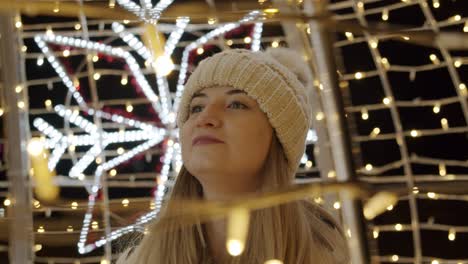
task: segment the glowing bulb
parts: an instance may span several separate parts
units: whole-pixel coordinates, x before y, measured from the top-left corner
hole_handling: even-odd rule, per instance
[[[55,1],[55,3],[53,11],[54,13],[58,13],[60,10],[59,5],[59,1]]]
[[[21,17],[20,15],[16,15],[15,18],[15,27],[18,28],[18,29],[22,27]]]
[[[229,40],[226,41],[226,44],[229,46],[233,45],[233,41],[229,39]]]
[[[328,172],[327,177],[330,178],[335,178],[336,176],[336,171],[332,170]]]
[[[365,75],[361,72],[356,72],[354,76],[356,80],[357,79],[358,80],[363,78],[364,76]]]
[[[386,96],[383,100],[383,102],[385,105],[389,105],[391,102],[392,101],[391,98],[387,97]]]
[[[117,172],[116,169],[111,169],[109,172],[109,176],[112,177],[116,176]]]
[[[419,192],[419,188],[415,186],[414,188],[413,186],[413,192],[414,194],[418,194]]]
[[[462,65],[462,61],[459,59],[458,59],[454,61],[454,65],[456,68],[460,68]]]
[[[81,24],[80,23],[76,23],[74,26],[75,31],[76,30],[80,30],[81,28]]]
[[[70,50],[69,49],[65,49],[65,51],[64,49],[62,53],[64,57],[68,57],[70,54]]]
[[[308,160],[305,165],[307,169],[308,168],[311,168],[313,166],[313,162],[309,160]]]
[[[252,42],[252,38],[248,36],[246,37],[245,37],[243,41],[244,41],[244,43],[248,44]]]
[[[436,114],[440,113],[440,107],[441,107],[439,103],[437,103],[433,108],[433,112]]]
[[[383,64],[384,68],[388,70],[390,68],[390,64],[387,58],[383,57],[382,59],[381,57],[381,61],[380,59],[382,66]]]
[[[368,120],[369,116],[368,110],[364,108],[364,109],[361,110],[361,116],[362,120]]]
[[[27,51],[27,46],[25,45],[24,44],[21,48],[21,50],[23,53]]]
[[[432,199],[436,199],[437,197],[436,193],[432,192],[428,192],[427,195],[428,197]]]
[[[379,237],[379,230],[376,228],[374,228],[373,233],[373,238],[376,239]]]
[[[278,48],[279,46],[279,41],[276,40],[272,42],[271,45],[273,48]]]
[[[124,24],[129,24],[130,22],[130,21],[126,19],[124,20],[123,21]]]
[[[439,175],[442,176],[446,176],[447,174],[446,168],[445,164],[441,163],[440,165],[439,163]]]
[[[455,229],[451,228],[449,231],[448,238],[450,241],[454,241],[456,238],[456,233]]]
[[[264,12],[268,14],[275,14],[279,12],[279,10],[275,8],[267,8],[269,9],[264,9]]]
[[[371,48],[376,49],[378,46],[378,40],[376,39],[371,39],[369,42],[369,43],[371,47]]]
[[[468,21],[466,21],[464,25],[463,30],[465,33],[468,33]]]
[[[200,55],[204,53],[204,48],[202,47],[197,48],[197,51],[196,51],[198,55]]]
[[[373,169],[373,165],[371,164],[367,164],[366,163],[365,168],[367,171],[371,171]]]
[[[98,229],[99,227],[98,222],[97,221],[93,221],[91,224],[91,228],[94,230]]]
[[[78,206],[78,203],[76,202],[72,202],[71,205],[71,209],[76,210]]]
[[[42,245],[40,244],[36,244],[34,247],[34,251],[37,252],[41,250],[42,249]]]
[[[439,0],[433,0],[432,3],[433,7],[436,9],[440,7],[440,3]]]
[[[431,61],[435,64],[440,64],[440,61],[437,56],[438,55],[432,54],[431,53],[429,57]]]
[[[392,211],[394,207],[395,206],[391,205],[387,207],[386,210],[388,211]]]
[[[432,259],[431,264],[439,264],[439,261],[437,260],[433,260]]]
[[[316,120],[319,121],[323,120],[325,116],[323,112],[318,112],[316,115]]]
[[[15,88],[15,92],[17,93],[21,93],[22,89],[23,91],[23,86],[21,85],[17,85]]]
[[[244,248],[244,246],[242,242],[236,239],[231,239],[227,241],[227,247],[228,253],[232,256],[238,256],[243,252]]]
[[[97,55],[93,55],[92,60],[94,62],[98,62],[99,60],[99,56]]]
[[[124,74],[123,76],[122,74],[121,81],[122,86],[123,85],[127,85],[128,83],[128,78],[126,74]]]
[[[212,25],[216,23],[217,22],[216,18],[208,18],[208,21],[207,21],[209,25]]]
[[[123,199],[121,203],[122,203],[123,207],[128,207],[129,203],[129,200],[127,199]]]
[[[130,113],[131,112],[133,111],[133,106],[129,103],[127,103],[126,107],[126,111]]]
[[[467,88],[465,84],[464,83],[460,83],[458,89],[459,87],[459,89],[463,95],[465,95],[467,90]]]
[[[0,109],[0,116],[3,116],[4,112],[4,111],[1,107]]]
[[[447,130],[449,129],[448,120],[446,118],[442,118],[441,121],[441,125],[443,129],[443,130]]]
[[[5,199],[3,203],[5,207],[6,206],[7,207],[11,205],[11,200],[7,198],[8,199]]]
[[[345,34],[346,38],[350,41],[354,40],[354,36],[352,32],[345,32]]]
[[[416,137],[419,136],[419,132],[416,130],[411,130],[410,134],[412,137]]]
[[[119,147],[117,150],[117,153],[120,155],[122,155],[125,151],[123,147]]]
[[[336,201],[335,203],[334,201],[333,208],[337,210],[341,208],[341,203],[338,201]]]
[[[39,226],[39,228],[37,230],[38,233],[44,233],[45,231],[44,227],[43,226]]]
[[[454,21],[460,21],[461,20],[461,16],[457,14],[458,15],[453,16],[452,19]]]
[[[44,63],[44,57],[43,56],[39,56],[37,59],[37,63],[36,61],[37,66],[42,66]]]
[[[108,6],[110,7],[108,8],[115,8],[115,0],[109,0]]]
[[[32,138],[29,142],[27,148],[28,153],[33,156],[37,156],[41,155],[44,151],[45,146],[42,140],[38,138]]]
[[[398,223],[398,225],[397,223],[394,227],[396,231],[400,231],[404,228],[403,227],[402,225]]]
[[[72,226],[70,225],[69,225],[66,230],[68,232],[73,232],[74,230]]]
[[[371,136],[375,137],[375,136],[379,135],[381,131],[379,127],[376,127],[372,130],[371,135]]]
[[[97,81],[98,80],[99,80],[101,76],[100,73],[94,73],[93,78],[93,79]]]
[[[397,255],[392,255],[391,259],[392,259],[393,262],[397,262],[399,260],[399,256]]]
[[[389,13],[388,9],[384,9],[382,12],[382,14],[381,18],[383,21],[387,21],[389,18]]]
[[[17,104],[18,108],[23,109],[25,107],[25,103],[23,101],[19,101]]]
[[[175,67],[173,62],[169,56],[163,55],[157,58],[154,64],[156,70],[158,74],[162,76],[166,76],[170,74],[174,69]],[[197,48],[197,52],[198,54],[198,50]]]

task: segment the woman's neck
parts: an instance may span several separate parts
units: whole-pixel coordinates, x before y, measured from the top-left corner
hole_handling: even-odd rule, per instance
[[[216,263],[226,263],[226,259],[229,257],[227,253],[225,244],[226,242],[226,220],[218,220],[214,221],[206,222],[205,227],[208,247],[210,254],[213,258]]]

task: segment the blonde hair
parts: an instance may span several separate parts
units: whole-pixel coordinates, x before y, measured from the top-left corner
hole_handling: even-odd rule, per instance
[[[231,258],[228,264],[243,263],[261,264],[270,259],[278,259],[288,264],[302,264],[317,263],[324,264],[349,263],[347,244],[342,231],[330,215],[314,204],[306,200],[302,200],[269,208],[253,211],[251,215],[250,226],[245,250],[241,256]],[[199,225],[186,226],[176,221],[171,222],[170,231],[158,232],[153,232],[152,227],[158,222],[157,218],[148,228],[149,233],[143,237],[138,246],[126,250],[120,257],[116,264],[144,264],[148,263],[167,264],[185,264],[212,263],[203,238],[203,228]],[[289,171],[283,150],[277,138],[273,135],[270,150],[261,175],[263,184],[262,191],[266,191],[293,184],[294,174]],[[183,167],[179,174],[170,196],[169,200],[159,215],[163,218],[173,199],[202,199],[203,194],[201,183]]]

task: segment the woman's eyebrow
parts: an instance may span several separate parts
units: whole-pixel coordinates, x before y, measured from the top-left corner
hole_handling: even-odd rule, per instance
[[[242,90],[236,89],[232,89],[234,90],[230,90],[226,92],[227,95],[240,94],[246,94],[246,92]],[[192,97],[192,99],[198,97],[207,97],[207,95],[205,93],[201,92],[196,92]]]

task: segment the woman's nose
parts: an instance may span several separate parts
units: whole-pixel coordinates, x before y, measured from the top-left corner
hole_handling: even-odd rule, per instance
[[[222,124],[222,120],[221,111],[216,105],[206,105],[204,109],[198,114],[196,125],[199,127],[218,127]]]

